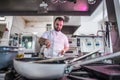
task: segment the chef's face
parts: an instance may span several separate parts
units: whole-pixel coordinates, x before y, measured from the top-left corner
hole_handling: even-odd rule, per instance
[[[54,29],[57,31],[61,31],[64,23],[64,21],[60,20],[56,20],[54,23]]]

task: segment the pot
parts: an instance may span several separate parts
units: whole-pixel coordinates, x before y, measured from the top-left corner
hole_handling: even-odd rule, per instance
[[[90,55],[87,54],[87,56],[84,55],[84,57],[83,56],[76,58],[74,58],[74,59],[67,62],[64,61],[65,58],[64,57],[62,61],[62,59],[57,59],[55,60],[51,59],[53,60],[47,59],[46,61],[47,61],[49,62],[44,62],[45,60],[42,59],[38,58],[26,58],[18,59],[14,59],[14,67],[17,72],[23,76],[29,79],[58,79],[63,77],[66,71],[67,72],[68,70],[68,74],[72,69],[71,69],[73,66],[71,64],[76,61],[81,59],[91,55],[92,54],[97,52],[98,50],[96,51],[92,51],[94,52],[89,53]]]
[[[11,67],[13,62],[13,60],[16,56],[18,52],[18,51],[13,50],[17,47],[2,46],[0,46],[0,69],[7,68],[7,67]]]

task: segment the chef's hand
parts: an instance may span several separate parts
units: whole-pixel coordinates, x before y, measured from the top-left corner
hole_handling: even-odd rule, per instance
[[[45,41],[46,48],[49,48],[51,44],[51,43],[47,38]]]
[[[63,51],[62,49],[60,53],[62,55],[66,54],[64,53],[69,50],[69,47],[64,47]]]
[[[64,55],[65,51],[66,50],[63,50],[58,54],[63,55]]]

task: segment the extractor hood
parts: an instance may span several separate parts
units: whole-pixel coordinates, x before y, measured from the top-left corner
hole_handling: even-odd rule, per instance
[[[81,23],[81,17],[79,16],[64,16],[65,23],[64,24],[62,32],[66,34],[72,34],[80,27]]]
[[[81,26],[79,25],[64,25],[62,31],[63,33],[68,34],[72,34],[73,36],[73,33]]]
[[[1,39],[3,35],[5,30],[6,30],[6,23],[0,23],[0,39]]]

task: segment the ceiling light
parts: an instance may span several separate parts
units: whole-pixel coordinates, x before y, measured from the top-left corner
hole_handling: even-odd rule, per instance
[[[60,0],[51,0],[52,3],[56,3]]]
[[[42,1],[43,2],[39,4],[38,14],[39,13],[47,13],[48,9],[48,4],[46,2]]]
[[[60,3],[64,3],[68,1],[66,0],[59,0]]]
[[[56,3],[61,2],[59,3],[64,3],[68,1],[71,2],[76,3],[76,0],[51,0],[52,3]]]
[[[78,1],[76,0],[67,0],[67,1],[75,3]]]
[[[48,7],[48,4],[46,2],[42,1],[42,4],[41,2],[40,7],[44,7],[44,8]]]
[[[67,0],[51,0],[52,3],[57,3],[58,2],[63,3],[67,2]]]
[[[0,21],[5,21],[6,17],[4,16],[0,16]]]
[[[91,4],[95,4],[96,2],[96,0],[88,0],[88,3]]]

